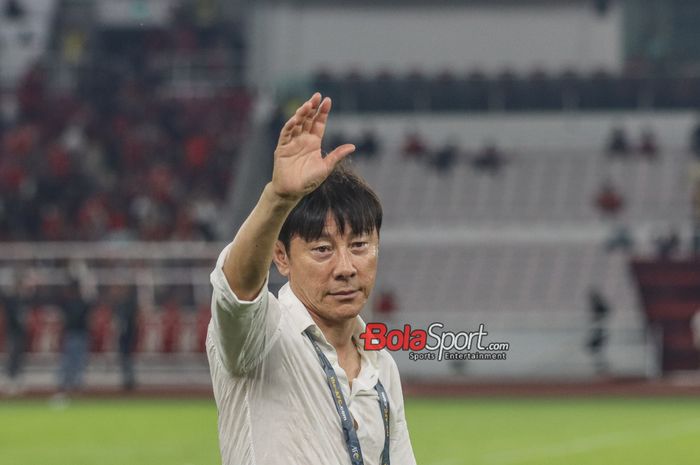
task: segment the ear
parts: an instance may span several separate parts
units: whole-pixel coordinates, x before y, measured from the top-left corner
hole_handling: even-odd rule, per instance
[[[283,243],[278,240],[275,244],[273,254],[273,260],[280,274],[285,277],[289,277],[289,258],[285,247]]]

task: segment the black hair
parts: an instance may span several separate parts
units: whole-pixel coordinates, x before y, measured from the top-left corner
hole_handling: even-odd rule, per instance
[[[332,215],[340,232],[344,232],[348,226],[352,234],[369,234],[375,231],[379,234],[382,222],[382,208],[376,193],[355,173],[345,163],[341,161],[319,187],[302,198],[290,213],[283,225],[278,238],[288,251],[292,237],[298,236],[308,242],[319,239],[323,232],[328,214]]]

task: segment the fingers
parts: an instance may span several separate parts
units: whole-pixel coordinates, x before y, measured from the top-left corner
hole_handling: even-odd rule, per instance
[[[300,114],[308,103],[308,101],[296,110],[296,111],[289,119],[285,124],[280,132],[279,143],[286,143],[290,141],[294,135],[300,131],[300,127],[303,122],[300,117]]]
[[[356,147],[352,144],[345,144],[338,147],[327,155],[324,159],[329,167],[331,170],[341,161],[347,156],[356,150]]]
[[[286,122],[282,129],[280,133],[279,142],[277,143],[284,143],[288,142],[291,137],[292,131],[296,124],[297,119],[295,114]]]
[[[318,111],[314,117],[312,127],[310,128],[310,132],[315,135],[322,138],[324,134],[326,125],[328,118],[329,113],[332,105],[332,101],[329,97],[325,97],[320,104]]]
[[[319,104],[321,100],[321,95],[317,91],[310,99],[305,102],[297,109],[295,113],[285,124],[282,129],[280,134],[279,143],[286,143],[292,138],[298,135],[304,131],[308,131],[312,124],[313,118],[316,113]]]
[[[295,123],[291,131],[291,137],[295,137],[299,135],[303,130],[303,126],[310,110],[311,105],[309,101],[307,101],[298,108],[294,116],[295,118]]]
[[[304,121],[302,125],[302,132],[309,132],[312,126],[315,117],[318,111],[321,100],[321,94],[317,92],[309,99],[311,106],[311,110],[306,115]]]

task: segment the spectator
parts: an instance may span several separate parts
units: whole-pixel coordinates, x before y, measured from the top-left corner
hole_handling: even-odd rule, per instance
[[[427,146],[421,137],[415,130],[405,135],[402,147],[402,151],[404,158],[407,158],[420,160],[424,159],[428,152]]]
[[[586,342],[586,346],[593,360],[597,374],[601,375],[607,373],[608,369],[608,364],[604,352],[608,337],[607,325],[607,321],[611,312],[611,307],[601,292],[598,289],[594,288],[589,291],[589,310],[591,317],[591,324],[588,338]]]
[[[624,225],[618,225],[613,231],[611,235],[607,240],[605,244],[605,248],[607,252],[614,252],[618,250],[625,252],[630,252],[634,247],[634,240],[628,227]]]
[[[64,288],[62,298],[59,304],[64,318],[63,354],[59,376],[59,393],[66,394],[78,390],[82,387],[82,379],[88,352],[88,319],[91,306],[82,295],[80,282],[74,279]]]
[[[612,129],[612,130],[607,143],[607,151],[609,158],[617,157],[621,158],[626,157],[629,153],[630,149],[627,135],[623,126],[619,126]]]
[[[8,379],[7,392],[10,396],[20,392],[22,388],[20,379],[24,362],[24,355],[28,345],[28,323],[29,313],[36,304],[36,286],[30,274],[26,273],[20,276],[15,292],[0,293],[0,303],[4,309],[5,319],[5,325],[7,332],[8,354],[6,371]]]
[[[624,209],[624,200],[622,196],[613,185],[610,181],[606,181],[601,187],[595,198],[595,205],[601,214],[606,217],[615,217]]]
[[[479,153],[472,161],[473,168],[478,172],[494,175],[499,173],[505,163],[505,158],[494,142],[491,141],[487,143]]]
[[[357,145],[356,153],[364,159],[374,159],[377,154],[379,149],[376,134],[371,130],[367,130],[363,132],[363,133]]]
[[[454,164],[458,155],[458,150],[455,144],[451,143],[446,143],[441,149],[436,152],[431,161],[433,166],[439,174],[443,174],[450,171]]]
[[[639,152],[642,157],[649,160],[654,160],[657,158],[659,149],[655,133],[653,131],[651,128],[647,127],[642,131],[641,138],[641,142],[639,148]]]
[[[678,230],[675,228],[670,228],[667,232],[658,236],[655,240],[655,247],[657,258],[661,260],[667,260],[673,258],[678,253],[680,245],[680,238]]]
[[[138,306],[135,289],[125,286],[119,286],[114,289],[114,307],[116,311],[118,331],[118,347],[122,376],[122,383],[123,389],[129,391],[134,389],[136,385],[136,381],[133,360],[138,334]]]

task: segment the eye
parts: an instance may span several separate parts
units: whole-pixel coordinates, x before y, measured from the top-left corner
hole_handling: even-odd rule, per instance
[[[356,241],[352,243],[352,246],[355,248],[363,248],[367,246],[369,242],[365,241]]]
[[[322,253],[326,253],[331,251],[330,246],[326,245],[321,245],[323,246],[318,246],[313,248],[312,250],[316,252]]]

